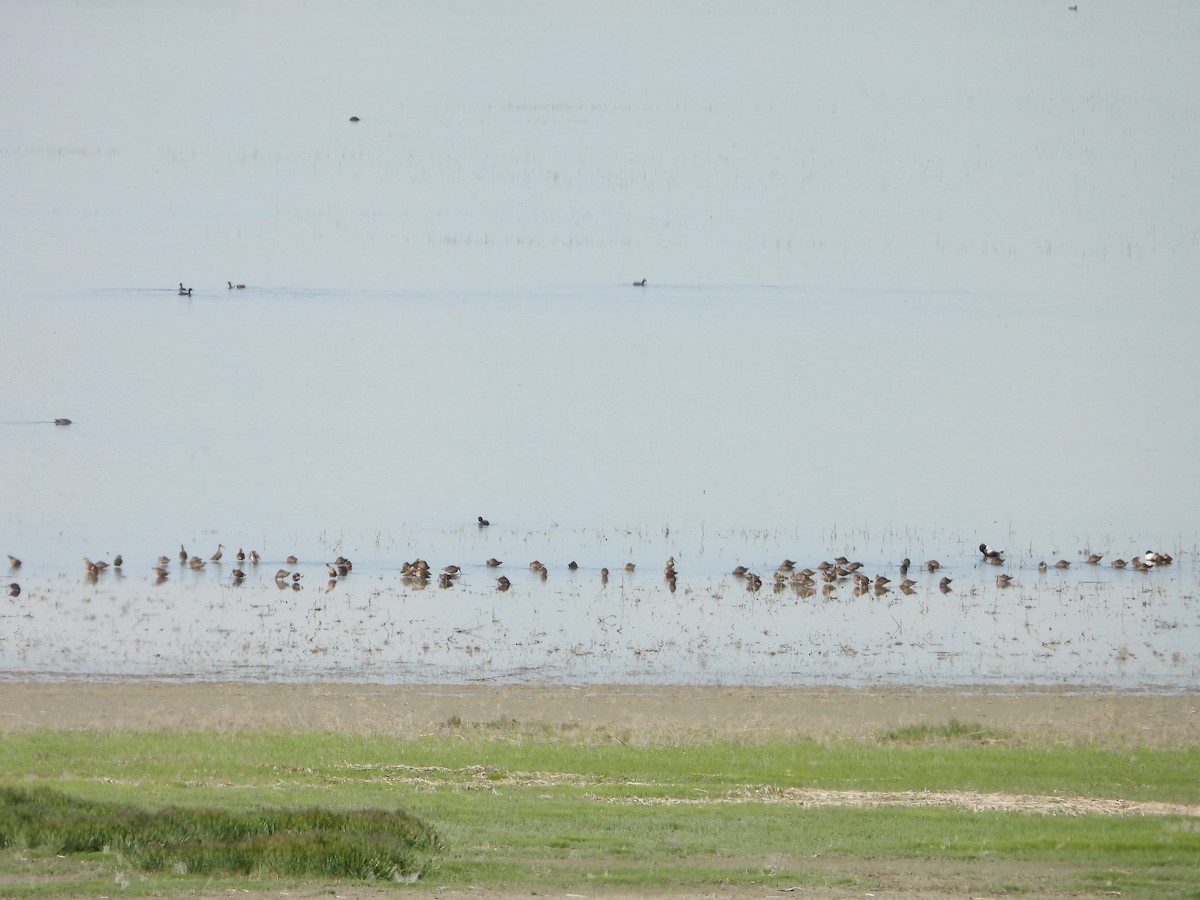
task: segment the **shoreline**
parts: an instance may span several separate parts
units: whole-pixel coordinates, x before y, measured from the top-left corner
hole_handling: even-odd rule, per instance
[[[1010,743],[1050,746],[1059,744],[1175,748],[1200,746],[1200,692],[1162,694],[1073,687],[780,687],[579,685],[385,685],[350,683],[279,683],[122,681],[116,682],[72,681],[0,681],[0,735],[43,730],[120,731],[326,731],[402,739],[462,730],[546,738],[580,736],[637,741],[812,739],[821,742],[876,739],[890,730],[912,726],[941,726],[952,720],[979,725]]]

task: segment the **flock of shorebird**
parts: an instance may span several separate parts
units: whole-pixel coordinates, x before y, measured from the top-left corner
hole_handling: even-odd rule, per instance
[[[819,589],[827,595],[848,579],[853,582],[855,597],[870,592],[879,597],[891,591],[891,579],[881,573],[872,578],[862,573],[863,564],[839,555],[834,561],[823,561],[814,568],[798,568],[795,560],[785,559],[777,568],[772,579],[776,591],[792,589],[802,596],[811,596]],[[1165,553],[1149,550],[1127,561],[1119,558],[1111,562],[1112,568],[1148,571],[1172,563],[1173,557]],[[412,587],[424,587],[433,579],[433,569],[426,560],[418,559],[401,565],[401,578]],[[198,570],[223,560],[225,547],[221,542],[208,560],[188,553],[182,543],[178,555],[179,565]],[[234,583],[239,585],[248,575],[240,566],[257,567],[262,557],[256,550],[239,549],[235,556],[238,566],[230,572]],[[353,568],[351,560],[340,555],[336,560],[325,564],[329,578],[326,590],[332,590],[340,579],[348,576]],[[119,553],[110,563],[83,558],[87,580],[94,583],[109,566],[120,571],[125,562]],[[279,568],[273,579],[279,588],[301,589],[302,572]],[[730,573],[745,582],[747,591],[761,591],[765,579],[740,564]],[[918,582],[908,577],[912,561],[905,557],[898,566],[903,580],[896,587],[906,595],[915,594]],[[455,584],[463,568],[452,564],[443,567],[436,579],[440,587],[447,588]],[[998,566],[1005,565],[1004,551],[980,543],[979,550],[985,563]],[[172,559],[164,554],[151,569],[156,575],[156,585],[165,582],[171,572]],[[664,580],[671,592],[675,592],[678,574],[674,557],[669,557],[664,568]],[[532,560],[528,568],[545,581],[549,576],[549,567],[539,560]],[[1060,559],[1055,563],[1039,562],[1039,571],[1070,568],[1071,561]],[[943,567],[937,559],[930,559],[920,565],[930,573],[935,573]],[[1010,573],[1000,573],[996,580],[999,587],[1010,587],[1014,581]],[[508,591],[513,583],[502,574],[496,578],[497,590]],[[942,593],[951,593],[951,577],[941,577],[938,586]],[[10,574],[20,569],[23,561],[9,554]],[[8,585],[9,596],[16,597],[21,593],[20,583],[13,582]],[[1085,564],[1099,565],[1105,554],[1092,553]],[[493,557],[484,564],[491,569],[500,568],[504,562]],[[601,583],[607,584],[610,574],[608,567],[600,570]],[[298,557],[291,555],[285,560],[291,567],[299,564]],[[632,574],[637,567],[630,561],[623,570]],[[565,568],[574,572],[580,566],[572,560]],[[480,515],[478,522],[480,529],[491,524]]]

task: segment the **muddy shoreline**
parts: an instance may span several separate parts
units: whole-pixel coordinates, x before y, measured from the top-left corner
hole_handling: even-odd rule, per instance
[[[181,731],[224,730],[327,731],[406,738],[453,729],[474,728],[547,735],[591,733],[623,740],[646,740],[809,738],[821,741],[872,739],[891,729],[913,725],[940,725],[952,720],[976,723],[1013,741],[1034,744],[1095,744],[1109,746],[1186,747],[1200,745],[1200,694],[1123,693],[1060,688],[956,689],[886,687],[865,689],[674,686],[539,686],[186,683],[136,682],[0,682],[0,734],[44,729]]]

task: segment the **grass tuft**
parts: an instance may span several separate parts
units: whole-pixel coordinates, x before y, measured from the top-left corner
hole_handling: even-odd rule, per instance
[[[404,881],[414,880],[427,870],[442,843],[434,830],[404,811],[304,809],[261,809],[237,812],[204,808],[167,807],[154,812],[123,804],[87,801],[44,787],[27,790],[0,786],[0,847],[48,848],[58,853],[93,853],[108,850],[121,854],[131,865],[149,871],[172,870],[204,874],[257,874]]]
[[[905,726],[884,732],[880,737],[881,741],[909,744],[928,744],[940,742],[974,742],[989,743],[1005,739],[1005,735],[987,728],[979,723],[964,723],[952,718],[948,723],[941,725],[924,724]]]

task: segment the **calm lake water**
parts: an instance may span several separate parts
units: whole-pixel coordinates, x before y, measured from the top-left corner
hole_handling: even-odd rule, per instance
[[[0,175],[0,315],[6,333],[0,406],[0,551],[22,558],[20,596],[0,598],[0,677],[149,677],[459,681],[467,679],[735,683],[1062,683],[1191,690],[1198,686],[1196,391],[1200,269],[1200,7],[1190,4],[1045,4],[650,3],[578,6],[523,0],[509,4],[408,5],[33,4],[0,13]],[[942,560],[947,572],[920,575],[913,595],[774,592],[770,576],[785,557],[807,566],[843,554],[897,583],[900,558]],[[416,557],[465,567],[452,588],[405,584],[398,569]],[[154,560],[185,548],[207,559],[223,543],[224,562],[154,584]],[[1006,546],[1015,585],[1002,590],[974,547]],[[1150,574],[1108,568],[1152,547],[1177,561]],[[240,588],[229,579],[238,546],[264,554]],[[120,554],[126,566],[89,582],[81,561]],[[355,572],[327,592],[324,563],[343,553]],[[741,563],[768,581],[756,594],[728,573]],[[279,567],[303,572],[302,591],[275,587]],[[513,589],[499,594],[487,557],[501,558]],[[682,573],[673,594],[660,576],[669,555]],[[1040,574],[1037,563],[1063,558],[1073,567]],[[527,569],[535,558],[551,567],[545,582]]]

